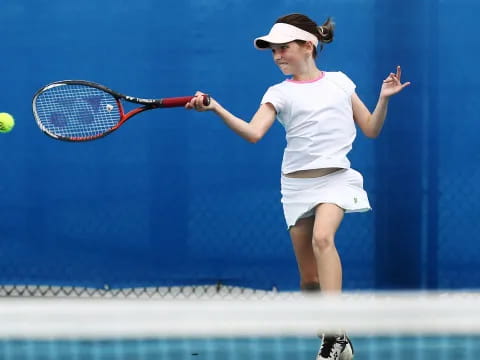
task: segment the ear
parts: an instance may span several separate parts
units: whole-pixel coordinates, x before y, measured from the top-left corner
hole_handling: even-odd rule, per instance
[[[314,45],[313,44],[311,41],[306,41],[304,44],[304,48],[309,52],[313,54]]]

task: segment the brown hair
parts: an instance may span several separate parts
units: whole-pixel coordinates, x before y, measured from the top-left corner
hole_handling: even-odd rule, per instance
[[[335,24],[330,17],[326,21],[323,25],[320,26],[315,22],[308,17],[302,14],[294,13],[279,18],[275,23],[285,23],[294,26],[311,33],[317,37],[320,43],[319,47],[320,51],[323,49],[323,44],[329,43],[333,41],[334,31]],[[312,54],[315,59],[317,55],[317,50],[315,47]],[[305,41],[301,40],[295,40],[300,43],[305,43]]]

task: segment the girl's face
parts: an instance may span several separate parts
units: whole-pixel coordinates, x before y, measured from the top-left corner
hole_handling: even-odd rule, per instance
[[[271,44],[270,47],[272,51],[274,61],[283,73],[285,75],[294,75],[303,72],[308,66],[309,59],[312,59],[312,46],[309,46],[310,43],[300,44],[294,41],[283,44]]]

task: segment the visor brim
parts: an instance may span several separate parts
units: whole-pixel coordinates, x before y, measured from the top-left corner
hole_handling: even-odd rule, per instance
[[[274,38],[269,36],[265,36],[260,38],[255,39],[254,44],[255,48],[259,49],[260,50],[264,50],[269,48],[271,44],[285,44],[297,40],[294,38],[288,38],[284,37],[280,38]]]

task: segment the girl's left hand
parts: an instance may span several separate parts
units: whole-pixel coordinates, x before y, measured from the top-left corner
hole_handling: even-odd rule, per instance
[[[397,66],[397,70],[396,74],[390,73],[388,77],[384,80],[381,88],[380,97],[389,97],[398,93],[411,84],[410,82],[401,83],[401,75],[402,71],[400,66]]]

